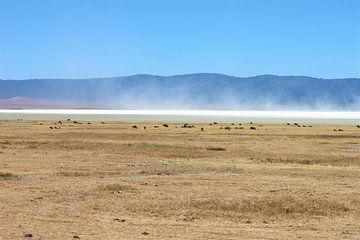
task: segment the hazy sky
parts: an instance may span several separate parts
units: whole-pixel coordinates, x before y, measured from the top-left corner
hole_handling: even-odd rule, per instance
[[[248,76],[264,74],[293,75],[307,75],[326,78],[347,77],[360,77],[360,0],[192,0],[65,0],[0,0],[0,79],[52,78],[78,78],[119,76],[143,73],[166,75],[200,72],[215,72],[240,76]]]

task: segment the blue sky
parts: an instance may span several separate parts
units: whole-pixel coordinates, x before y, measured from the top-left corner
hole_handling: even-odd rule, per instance
[[[214,72],[240,76],[248,76],[264,74],[293,75],[304,75],[327,78],[348,77],[360,77],[360,0],[190,0],[58,0],[0,0],[0,79],[53,78],[79,78],[121,76],[142,73],[166,75],[200,72]]]

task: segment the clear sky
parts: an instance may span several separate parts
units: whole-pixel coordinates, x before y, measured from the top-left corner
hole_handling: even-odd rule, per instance
[[[0,0],[0,79],[53,78],[79,78],[121,76],[142,73],[166,75],[201,72],[214,72],[240,76],[248,76],[264,74],[291,75],[304,75],[327,78],[348,77],[360,77],[360,0],[126,0]]]

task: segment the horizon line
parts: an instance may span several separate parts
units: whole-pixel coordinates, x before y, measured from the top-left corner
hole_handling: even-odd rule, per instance
[[[33,78],[11,79],[6,79],[0,78],[1,81],[15,81],[38,80],[81,80],[104,79],[125,78],[129,77],[142,76],[162,77],[164,78],[173,77],[177,77],[193,75],[200,75],[204,74],[215,75],[220,75],[228,77],[239,78],[243,79],[246,78],[263,77],[267,76],[272,77],[304,77],[309,78],[326,80],[345,79],[360,79],[360,76],[355,77],[351,77],[329,78],[317,77],[306,75],[285,75],[271,74],[265,73],[267,74],[262,74],[246,76],[238,76],[230,74],[221,73],[215,72],[195,72],[191,73],[177,74],[166,75],[162,75],[142,73],[126,75],[121,76],[97,77],[72,78],[63,78],[51,77]]]

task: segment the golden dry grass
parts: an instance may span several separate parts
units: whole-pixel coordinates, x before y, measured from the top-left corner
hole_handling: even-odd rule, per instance
[[[75,236],[85,239],[290,239],[298,238],[309,239],[360,239],[360,130],[354,126],[341,126],[344,132],[333,132],[338,126],[314,126],[310,128],[301,128],[285,125],[256,125],[256,130],[250,130],[250,125],[243,124],[244,129],[224,130],[229,124],[194,124],[196,128],[181,128],[181,124],[170,124],[167,129],[160,124],[138,123],[138,130],[130,128],[133,124],[121,123],[63,124],[61,129],[50,129],[51,123],[34,123],[23,125],[0,125],[0,207],[2,211],[0,217],[0,239],[23,239],[25,233],[33,233],[33,239],[71,239]]]

